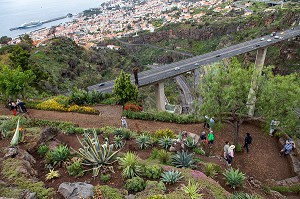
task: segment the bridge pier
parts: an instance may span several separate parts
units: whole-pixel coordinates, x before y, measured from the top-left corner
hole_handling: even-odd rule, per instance
[[[163,82],[159,82],[159,83],[155,85],[156,101],[157,110],[161,111],[165,111],[166,110],[165,107],[165,99],[164,88],[164,84]]]
[[[254,69],[251,83],[251,87],[249,91],[247,104],[249,109],[248,114],[250,116],[254,116],[256,99],[256,93],[258,90],[258,79],[262,72],[266,55],[267,49],[267,47],[263,48],[257,49],[257,51]]]

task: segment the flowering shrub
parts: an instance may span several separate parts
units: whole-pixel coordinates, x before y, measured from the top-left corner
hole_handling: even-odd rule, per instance
[[[139,112],[143,110],[142,106],[136,105],[132,103],[129,103],[125,105],[124,110],[129,110],[135,112]]]
[[[43,110],[52,110],[57,111],[74,112],[78,112],[95,114],[99,112],[98,111],[90,107],[74,105],[69,106],[67,102],[68,102],[68,97],[64,96],[58,96],[53,98],[42,102],[36,105],[36,108]]]

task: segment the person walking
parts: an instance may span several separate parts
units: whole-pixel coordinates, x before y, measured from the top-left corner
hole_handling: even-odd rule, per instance
[[[17,114],[17,105],[14,103],[16,102],[10,101],[9,100],[8,105],[14,116],[18,115]]]
[[[205,129],[207,126],[208,130],[210,128],[209,123],[209,118],[206,114],[205,116],[205,119],[203,128]]]
[[[212,130],[208,133],[207,137],[208,141],[208,143],[210,146],[213,145],[214,139],[214,135]]]
[[[229,141],[226,141],[224,147],[223,146],[224,152],[224,154],[223,155],[225,160],[227,161],[227,157],[229,145]]]
[[[252,143],[252,135],[251,137],[250,133],[246,133],[246,136],[244,140],[244,149],[245,147],[248,154],[249,152],[249,145],[253,144]]]
[[[127,125],[126,117],[121,117],[121,124],[122,128],[128,128],[128,123]]]
[[[228,149],[227,160],[228,167],[230,168],[234,157],[234,153],[235,145],[230,145]]]
[[[272,136],[273,136],[276,130],[276,128],[279,124],[279,121],[273,120],[272,120],[270,124],[270,130],[269,135]]]
[[[209,120],[209,126],[211,130],[214,130],[215,125],[215,121],[213,117],[212,116]]]
[[[20,112],[25,113],[27,113],[27,110],[24,102],[19,99],[17,99],[17,101],[16,106],[19,107],[20,111]]]

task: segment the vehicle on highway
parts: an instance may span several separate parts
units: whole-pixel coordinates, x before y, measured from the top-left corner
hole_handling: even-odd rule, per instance
[[[283,37],[279,37],[279,39],[283,39]]]
[[[261,44],[256,44],[256,47],[259,47],[260,45]]]
[[[271,37],[276,36],[276,32],[272,32],[270,35]]]
[[[195,63],[195,66],[199,66],[199,63]]]
[[[262,38],[259,40],[263,41],[266,39]]]
[[[268,38],[267,42],[271,42],[273,40],[269,39]]]
[[[222,55],[219,54],[217,55],[216,56],[216,57],[220,57]]]
[[[99,86],[100,87],[105,85],[105,83],[100,83]]]
[[[176,71],[180,69],[180,67],[175,67],[174,70]]]
[[[278,39],[279,39],[279,36],[276,36],[273,38]]]

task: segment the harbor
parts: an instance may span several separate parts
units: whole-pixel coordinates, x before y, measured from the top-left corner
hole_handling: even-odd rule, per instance
[[[40,26],[44,24],[59,20],[64,19],[68,17],[72,17],[73,15],[70,13],[68,13],[68,14],[64,16],[58,17],[43,21],[34,21],[27,23],[25,23],[20,26],[8,29],[11,31],[22,29],[24,29]]]

